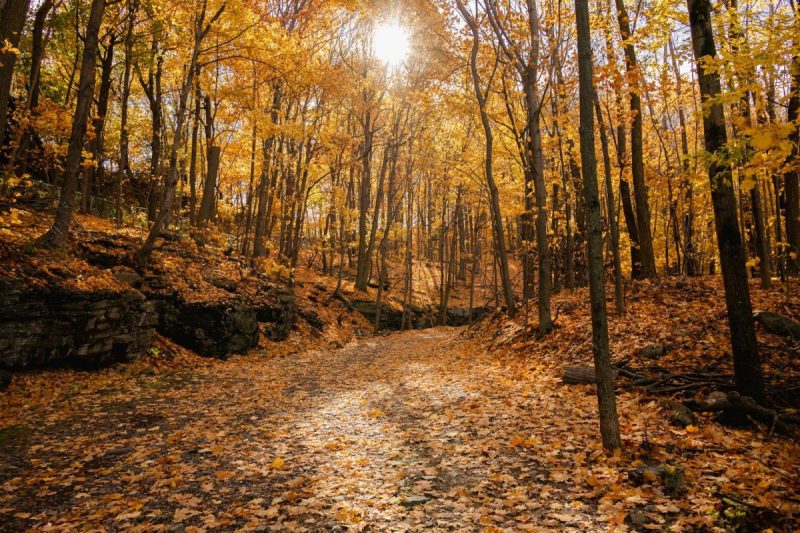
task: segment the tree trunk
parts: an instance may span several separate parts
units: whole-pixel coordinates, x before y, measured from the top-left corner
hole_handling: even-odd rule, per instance
[[[28,80],[28,93],[25,109],[29,111],[35,110],[38,105],[41,85],[40,80],[41,66],[44,54],[44,26],[48,15],[53,6],[53,0],[44,0],[37,10],[34,19],[31,40],[31,62]],[[29,151],[30,144],[33,140],[33,128],[27,125],[18,132],[18,139],[8,166],[15,169],[18,175],[22,175],[28,167]],[[0,132],[0,148],[4,145],[2,134],[3,128]]]
[[[206,1],[203,0],[202,8],[197,20],[194,33],[194,44],[189,65],[184,75],[178,101],[174,135],[170,153],[168,174],[165,193],[161,209],[155,221],[152,225],[145,241],[136,254],[136,260],[139,265],[145,264],[155,245],[156,240],[167,224],[171,210],[178,178],[178,152],[181,145],[188,98],[193,84],[194,74],[198,61],[201,49],[202,40],[210,30],[211,26],[221,15],[225,8],[224,2],[219,8],[207,24],[205,23],[206,9]]]
[[[723,277],[733,353],[736,385],[739,392],[761,403],[765,400],[762,373],[753,321],[746,266],[746,256],[739,230],[730,164],[724,157],[718,157],[728,142],[723,107],[719,101],[713,101],[708,112],[703,114],[703,126],[706,151],[715,156],[710,159],[709,171],[716,232]],[[716,57],[710,13],[711,9],[709,0],[687,0],[693,47],[702,102],[717,98],[721,91],[719,73],[705,71],[703,64],[706,57]]]
[[[5,138],[10,92],[17,55],[14,51],[6,50],[5,42],[15,49],[18,45],[28,10],[30,0],[6,0],[0,11],[0,50],[0,148],[5,145]]]
[[[638,240],[642,272],[643,277],[652,278],[656,276],[656,272],[652,238],[650,224],[650,210],[644,171],[643,150],[643,122],[640,92],[641,86],[639,78],[640,74],[634,47],[631,40],[632,36],[628,14],[623,0],[615,0],[617,9],[618,21],[623,42],[626,62],[626,69],[629,76],[630,108],[632,116],[631,135],[631,155],[633,186],[636,203],[635,207],[638,235]]]
[[[274,133],[269,133],[267,137],[262,143],[262,166],[258,189],[258,195],[259,203],[255,221],[253,253],[253,257],[262,257],[266,255],[267,249],[267,241],[269,237],[267,232],[270,207],[271,185],[270,181],[273,174],[272,162],[271,160],[275,138]],[[277,126],[279,119],[279,115],[282,104],[283,92],[282,86],[278,81],[273,88],[273,99],[270,114],[270,121],[273,126]]]
[[[544,175],[544,160],[540,124],[541,104],[537,89],[539,38],[539,17],[534,0],[527,0],[529,30],[533,46],[523,78],[525,89],[528,133],[527,137],[529,154],[528,161],[531,166],[536,204],[536,243],[539,266],[538,279],[538,297],[537,306],[540,334],[549,333],[553,328],[550,303],[552,290],[551,256],[548,238],[547,191]]]
[[[592,346],[595,365],[601,436],[604,447],[608,450],[616,450],[621,446],[612,371],[610,362],[602,246],[602,232],[600,216],[600,205],[596,172],[593,103],[594,97],[588,0],[575,0],[578,50],[580,125],[580,140],[584,197],[587,210],[587,238],[589,273],[589,283],[592,319]]]
[[[786,239],[789,246],[786,263],[787,274],[796,275],[800,274],[800,171],[798,167],[800,163],[800,127],[797,123],[800,112],[800,54],[793,56],[791,67],[792,72],[791,95],[788,106],[787,117],[787,123],[795,125],[790,137],[793,146],[787,165],[788,170],[784,176],[785,202],[785,227]],[[800,13],[796,8],[795,17],[795,26],[800,32]],[[795,47],[800,43],[800,36],[795,41]]]
[[[621,268],[621,257],[619,243],[619,228],[615,211],[615,205],[611,174],[611,166],[607,134],[603,120],[598,96],[595,89],[593,96],[594,104],[600,135],[604,169],[604,178],[606,193],[607,218],[614,266],[614,291],[615,309],[620,315],[625,313],[623,278]]]
[[[356,272],[356,289],[360,291],[366,291],[369,276],[370,260],[367,247],[367,218],[371,195],[371,163],[373,147],[372,115],[371,109],[367,109],[364,116],[363,129],[364,139],[362,157],[362,171],[359,192],[358,249]]]
[[[108,45],[102,58],[101,67],[100,85],[98,90],[96,116],[92,119],[94,137],[89,144],[89,150],[93,158],[94,165],[85,169],[82,195],[82,208],[83,213],[89,213],[91,201],[92,187],[98,188],[103,185],[104,177],[103,155],[104,147],[104,135],[105,121],[108,110],[109,96],[112,81],[111,77],[116,36],[112,34]]]
[[[69,228],[73,214],[75,195],[79,179],[84,140],[87,128],[95,81],[95,66],[98,49],[98,36],[106,4],[104,0],[92,0],[91,8],[84,38],[84,46],[78,88],[78,93],[65,165],[60,198],[53,225],[38,241],[44,247],[61,248],[67,243]]]
[[[509,272],[508,261],[498,189],[493,176],[493,136],[486,106],[486,99],[481,88],[477,60],[479,44],[479,31],[476,23],[461,0],[456,0],[457,7],[462,16],[470,27],[473,36],[473,40],[470,58],[470,67],[473,86],[479,105],[481,121],[485,136],[485,177],[488,185],[499,267],[504,298],[508,315],[513,317],[516,313],[516,306]]]
[[[121,95],[120,100],[120,130],[119,149],[120,155],[115,194],[115,220],[118,227],[123,223],[122,215],[123,193],[124,182],[130,180],[129,145],[128,118],[128,112],[131,83],[131,73],[133,58],[133,31],[136,20],[136,15],[139,5],[137,0],[133,0],[127,4],[128,12],[128,18],[125,39],[125,53]]]

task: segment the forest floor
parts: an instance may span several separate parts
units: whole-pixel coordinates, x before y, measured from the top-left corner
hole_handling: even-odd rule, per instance
[[[455,531],[697,530],[721,527],[793,529],[799,507],[797,445],[781,437],[727,428],[710,420],[683,429],[667,425],[656,404],[631,391],[618,395],[625,450],[609,457],[600,450],[593,386],[563,386],[552,367],[491,351],[463,329],[440,328],[361,339],[342,348],[281,355],[257,353],[221,362],[187,354],[168,365],[155,366],[142,361],[91,373],[62,370],[20,376],[2,405],[8,424],[0,436],[0,530],[216,531],[220,530],[377,531],[451,530]],[[673,491],[653,478],[633,484],[629,471],[654,460],[684,472],[686,484]]]

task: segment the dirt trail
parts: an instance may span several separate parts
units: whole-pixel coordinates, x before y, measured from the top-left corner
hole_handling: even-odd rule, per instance
[[[103,389],[81,394],[25,415],[28,421],[4,436],[0,477],[0,528],[8,530],[104,526],[113,530],[196,527],[217,530],[256,528],[324,530],[361,529],[400,531],[424,529],[477,530],[492,526],[519,529],[524,523],[557,527],[600,525],[595,503],[558,499],[570,474],[552,467],[581,468],[593,448],[593,443],[572,444],[559,433],[569,425],[574,435],[582,424],[593,424],[590,402],[559,402],[556,386],[541,380],[524,383],[508,377],[510,370],[459,337],[460,330],[443,328],[366,339],[338,350],[275,358],[253,355],[184,372],[112,377]],[[562,418],[536,416],[535,403],[549,402]]]
[[[192,358],[168,370],[138,363],[95,372],[58,371],[17,377],[13,392],[0,396],[0,525],[2,531],[297,531],[588,531],[709,528],[720,520],[718,490],[747,495],[739,480],[755,480],[760,488],[756,524],[773,504],[788,506],[765,491],[794,494],[795,448],[779,439],[757,440],[752,430],[731,431],[709,421],[683,429],[669,425],[653,401],[621,391],[618,397],[625,453],[609,457],[600,450],[594,389],[590,386],[563,386],[556,367],[533,356],[509,355],[505,349],[490,354],[460,329],[440,328],[363,339],[339,349],[280,356],[256,353],[226,361]],[[658,482],[633,485],[628,473],[644,461],[675,465],[686,471],[687,491],[674,495]],[[783,524],[791,523],[791,507],[785,507]]]

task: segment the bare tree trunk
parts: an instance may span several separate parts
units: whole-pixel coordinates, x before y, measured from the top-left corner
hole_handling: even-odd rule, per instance
[[[507,253],[503,228],[502,214],[500,208],[499,192],[493,176],[493,137],[491,126],[486,108],[486,98],[481,87],[477,63],[477,59],[479,44],[479,32],[477,24],[464,5],[462,0],[456,0],[457,8],[471,29],[473,40],[470,58],[470,69],[475,93],[478,101],[482,124],[485,136],[485,176],[489,192],[496,244],[503,292],[507,313],[513,317],[516,313],[516,305],[510,278]]]
[[[623,42],[626,61],[626,69],[630,78],[629,82],[630,94],[630,107],[632,115],[631,138],[631,154],[634,195],[636,200],[636,216],[643,277],[652,278],[656,276],[655,262],[650,224],[650,210],[644,171],[643,150],[643,121],[640,92],[641,86],[639,78],[640,74],[637,62],[634,45],[631,40],[632,36],[629,19],[623,0],[615,0],[617,9],[618,21]]]
[[[610,360],[602,247],[602,232],[600,216],[600,205],[596,169],[593,107],[594,98],[588,0],[575,0],[578,52],[580,121],[580,140],[584,197],[587,209],[587,235],[590,295],[592,315],[592,345],[595,365],[601,436],[604,447],[608,450],[615,450],[621,447],[621,443]]]
[[[614,285],[615,307],[618,314],[625,314],[623,278],[621,268],[621,257],[619,245],[619,229],[615,212],[615,205],[611,174],[611,167],[608,140],[602,115],[598,95],[594,90],[593,99],[600,135],[604,169],[604,178],[606,193],[606,200],[607,216],[614,267]]]
[[[78,97],[72,125],[59,203],[52,227],[38,239],[38,243],[44,247],[59,248],[67,244],[69,227],[73,216],[75,193],[78,185],[83,148],[95,82],[95,66],[98,49],[98,36],[106,4],[104,0],[93,0],[84,38],[84,47],[78,87]]]
[[[709,173],[716,231],[723,277],[733,353],[735,377],[738,391],[760,403],[765,401],[761,366],[754,329],[746,266],[746,256],[738,226],[730,163],[724,157],[711,157],[709,167]],[[717,97],[721,92],[719,74],[715,72],[706,72],[703,65],[707,57],[716,58],[709,0],[687,0],[694,54],[697,61],[697,71],[701,97],[704,102]],[[706,150],[711,154],[719,154],[727,142],[724,112],[721,102],[712,100],[709,112],[703,114],[703,126]]]

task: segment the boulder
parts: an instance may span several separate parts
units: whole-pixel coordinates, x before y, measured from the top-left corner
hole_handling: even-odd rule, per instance
[[[119,267],[114,269],[112,274],[116,280],[122,283],[133,287],[137,287],[141,284],[142,278],[138,273],[133,270],[129,268]]]

